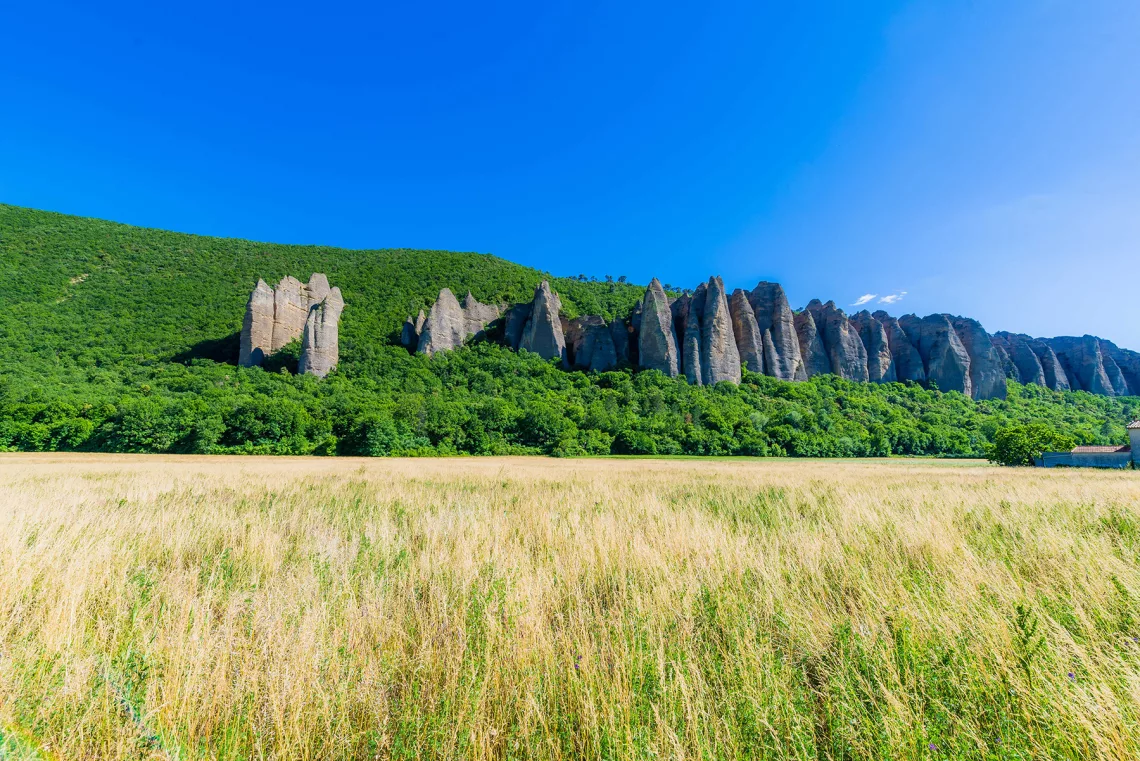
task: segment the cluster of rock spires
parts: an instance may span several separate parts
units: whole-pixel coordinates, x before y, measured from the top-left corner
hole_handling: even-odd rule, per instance
[[[849,317],[832,302],[811,301],[801,312],[793,312],[779,283],[760,282],[751,292],[737,289],[729,296],[720,277],[713,277],[690,293],[671,298],[655,278],[629,317],[610,321],[593,314],[566,320],[558,295],[543,280],[530,302],[512,305],[482,304],[469,291],[461,302],[445,287],[429,311],[407,319],[401,342],[411,350],[430,355],[462,346],[467,339],[484,336],[493,322],[501,325],[504,342],[513,349],[530,351],[572,369],[603,371],[626,365],[660,371],[670,377],[684,375],[691,384],[740,383],[742,368],[783,380],[800,381],[828,372],[851,380],[876,382],[915,381],[980,399],[1004,398],[1006,378],[1059,390],[1081,390],[1108,396],[1140,395],[1140,355],[1094,336],[1039,338],[1005,332],[988,334],[976,320],[944,314],[895,318],[882,311],[861,311]],[[338,364],[338,323],[345,304],[339,288],[330,287],[326,275],[313,272],[307,284],[287,276],[273,288],[259,280],[248,301],[240,339],[239,365],[254,366],[298,337],[303,344],[298,371],[324,377]]]
[[[324,378],[337,364],[339,355],[338,336],[339,319],[345,305],[339,288],[330,287],[327,277],[321,273],[313,273],[307,285],[290,276],[285,277],[272,289],[260,278],[249,299],[240,336],[239,366],[259,366],[268,357],[298,337],[302,338],[302,348],[298,371]]]
[[[895,318],[883,311],[862,311],[850,316],[832,302],[811,301],[800,313],[793,312],[780,284],[761,282],[750,292],[738,289],[728,296],[720,277],[712,277],[692,292],[671,299],[655,278],[630,317],[609,322],[596,314],[569,319],[561,317],[561,302],[545,280],[537,287],[532,302],[513,305],[482,305],[469,292],[461,304],[445,287],[428,313],[408,318],[401,337],[405,347],[428,355],[460,347],[467,338],[485,334],[492,322],[501,321],[505,343],[513,349],[525,349],[574,369],[604,371],[623,365],[658,370],[672,378],[683,374],[691,384],[740,383],[742,368],[783,380],[800,381],[828,372],[851,380],[877,382],[912,381],[960,392],[976,399],[1005,398],[1007,378],[1060,390],[1081,390],[1112,396],[1140,394],[1140,355],[1093,336],[1040,339],[1002,332],[990,336],[976,320],[944,314]]]

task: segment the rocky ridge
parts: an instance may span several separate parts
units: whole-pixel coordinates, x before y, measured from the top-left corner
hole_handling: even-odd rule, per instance
[[[1005,332],[989,334],[977,320],[946,314],[892,316],[883,311],[862,311],[850,316],[830,301],[811,300],[801,312],[793,312],[780,285],[762,281],[751,292],[738,289],[729,296],[720,277],[713,277],[693,290],[671,298],[656,278],[648,285],[643,298],[629,316],[608,320],[596,314],[566,319],[559,297],[547,281],[540,282],[531,301],[518,304],[482,304],[469,291],[461,303],[449,288],[442,289],[433,306],[404,322],[400,342],[410,350],[429,355],[461,347],[467,340],[498,334],[511,349],[530,351],[570,369],[602,372],[624,366],[656,370],[672,378],[683,374],[693,385],[740,384],[743,370],[791,381],[829,373],[851,380],[875,382],[914,381],[979,399],[1005,398],[1007,378],[1056,390],[1081,390],[1109,396],[1140,395],[1140,354],[1094,336],[1039,338]],[[324,274],[314,273],[307,284],[287,276],[274,289],[260,279],[249,297],[241,337],[239,364],[256,365],[294,339],[302,337],[301,371],[323,376],[337,364],[337,328],[344,305],[339,289],[331,288]]]

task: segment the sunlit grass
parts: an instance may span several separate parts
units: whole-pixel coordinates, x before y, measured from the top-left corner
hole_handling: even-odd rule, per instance
[[[0,758],[957,758],[1134,758],[1140,745],[1140,476],[1132,472],[1015,470],[924,461],[398,460],[0,456]]]

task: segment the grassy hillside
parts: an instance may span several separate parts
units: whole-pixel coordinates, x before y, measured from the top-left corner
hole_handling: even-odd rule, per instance
[[[1008,423],[1042,422],[1084,444],[1125,441],[1124,424],[1140,414],[1140,399],[1104,397],[1011,384],[1008,400],[977,401],[911,384],[861,384],[821,375],[805,383],[787,383],[746,372],[741,386],[694,387],[656,372],[568,373],[535,356],[487,343],[431,358],[411,355],[395,341],[405,315],[431,303],[443,285],[486,301],[522,301],[545,274],[486,255],[402,250],[358,251],[210,238],[145,229],[0,205],[0,277],[5,293],[0,318],[0,449],[292,454],[652,454],[849,456],[913,455],[978,456],[985,453],[997,430]],[[259,276],[272,282],[289,273],[305,279],[313,271],[323,271],[345,293],[341,368],[324,381],[290,375],[288,353],[259,368],[236,368],[237,337],[249,291]],[[638,286],[552,279],[568,313],[626,314],[643,292]]]

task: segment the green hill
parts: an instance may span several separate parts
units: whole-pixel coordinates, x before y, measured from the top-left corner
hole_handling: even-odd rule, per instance
[[[431,303],[442,286],[487,301],[526,301],[539,281],[549,277],[567,313],[627,314],[643,293],[639,286],[558,278],[487,255],[438,251],[360,250],[272,244],[180,234],[0,205],[0,273],[4,297],[0,318],[0,448],[158,451],[399,454],[464,452],[734,454],[834,456],[901,454],[979,455],[1006,422],[1043,421],[1087,444],[1123,441],[1123,424],[1139,412],[1137,398],[1110,398],[1012,385],[1008,401],[975,402],[960,395],[903,384],[856,384],[825,375],[797,385],[747,373],[741,387],[696,388],[653,372],[568,373],[536,358],[487,343],[431,359],[409,355],[396,341],[404,317]],[[289,375],[287,356],[263,369],[234,367],[245,302],[258,277],[274,282],[288,273],[306,280],[312,271],[325,272],[345,295],[339,371],[324,381]]]
[[[30,373],[44,380],[81,368],[106,368],[192,355],[233,362],[246,301],[259,276],[272,284],[287,274],[306,280],[312,271],[326,272],[332,284],[340,287],[349,306],[341,322],[343,370],[350,371],[375,345],[396,341],[404,317],[430,305],[445,285],[461,296],[468,290],[483,302],[529,300],[539,280],[550,278],[569,314],[627,312],[641,296],[641,289],[625,284],[586,283],[559,278],[488,255],[440,251],[394,250],[349,250],[315,246],[280,245],[189,235],[0,205],[0,271],[6,299],[0,330],[6,349],[0,356],[0,373]]]

